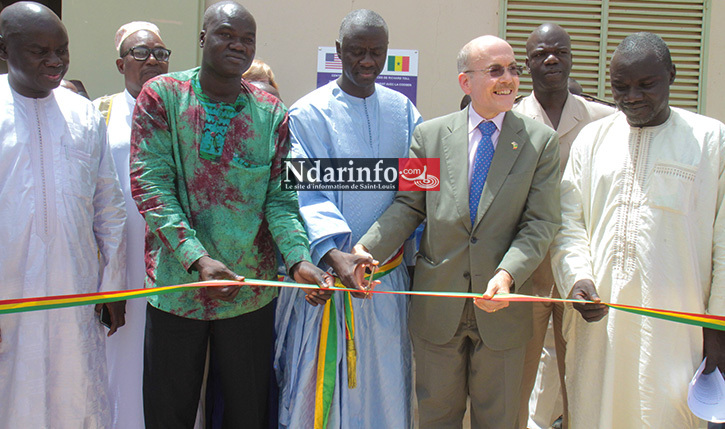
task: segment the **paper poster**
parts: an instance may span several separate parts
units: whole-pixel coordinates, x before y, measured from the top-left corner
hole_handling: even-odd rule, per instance
[[[418,50],[389,49],[383,70],[376,80],[377,83],[399,92],[408,97],[412,103],[416,105],[418,67]],[[318,47],[317,84],[318,88],[339,77],[342,72],[342,64],[336,53],[335,47]]]

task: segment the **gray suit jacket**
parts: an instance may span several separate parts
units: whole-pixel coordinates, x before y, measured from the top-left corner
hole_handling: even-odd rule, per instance
[[[475,225],[471,225],[468,202],[469,187],[467,178],[468,138],[467,109],[425,122],[415,129],[409,157],[420,158],[441,158],[441,191],[398,192],[393,203],[360,240],[378,260],[383,260],[393,253],[423,220],[427,220],[417,261],[413,289],[423,291],[447,291],[483,293],[497,269],[506,269],[514,279],[516,293],[531,293],[529,277],[542,260],[560,225],[558,136],[552,129],[514,112],[508,112],[504,119],[498,142],[480,201]],[[418,336],[435,344],[445,344],[453,337],[459,325],[465,301],[461,298],[412,297],[409,314],[409,329]],[[497,313],[487,313],[476,308],[476,317],[481,338],[490,349],[500,350],[523,346],[531,335],[531,305],[526,303],[514,303]]]
[[[593,101],[587,100],[579,96],[569,93],[564,105],[559,124],[556,131],[559,138],[560,166],[560,171],[562,175],[566,166],[572,145],[578,134],[585,126],[594,121],[614,113],[616,111],[613,107]],[[548,254],[537,270],[532,274],[533,290],[533,295],[549,297],[554,293],[558,298],[558,291],[554,292],[555,288],[550,258]],[[521,114],[553,128],[552,124],[543,108],[538,101],[533,92],[528,96],[523,98],[514,106],[513,111]]]

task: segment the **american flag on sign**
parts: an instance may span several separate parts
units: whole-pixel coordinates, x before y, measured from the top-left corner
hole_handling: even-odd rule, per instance
[[[337,55],[336,53],[326,53],[325,58],[325,69],[328,70],[328,69],[333,70],[342,70],[342,65],[341,61]]]

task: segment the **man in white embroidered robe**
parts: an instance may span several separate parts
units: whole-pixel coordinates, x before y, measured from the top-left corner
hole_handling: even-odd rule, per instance
[[[120,93],[95,99],[94,103],[106,120],[109,145],[124,196],[127,215],[125,230],[127,245],[126,272],[128,289],[144,288],[145,273],[144,250],[146,222],[139,213],[130,191],[129,166],[131,121],[136,101],[144,83],[150,79],[168,71],[170,53],[161,39],[158,27],[151,22],[135,21],[121,26],[115,34],[115,47],[120,56],[116,61],[117,68],[124,77],[125,90]],[[126,306],[127,322],[124,329],[107,340],[106,351],[110,386],[109,397],[113,413],[113,427],[127,429],[144,428],[142,389],[144,332],[147,300],[143,298],[128,300]]]
[[[0,58],[7,61],[9,74],[0,76],[0,280],[0,299],[88,293],[124,288],[125,284],[123,225],[125,218],[122,195],[106,138],[102,118],[89,101],[59,85],[68,65],[68,37],[60,20],[47,7],[31,2],[19,2],[5,8],[0,15]],[[97,320],[93,305],[68,308],[0,315],[0,428],[108,428],[110,424],[103,328]],[[123,304],[109,305],[112,321],[111,334],[123,323]]]
[[[381,16],[370,10],[355,10],[342,21],[337,47],[343,66],[343,76],[300,99],[290,110],[290,127],[294,158],[407,158],[412,131],[421,120],[420,114],[404,95],[376,84],[375,80],[385,64],[388,42],[388,28]],[[338,349],[335,388],[327,428],[368,427],[406,428],[412,426],[412,353],[407,327],[407,298],[395,296],[376,296],[363,306],[362,300],[353,299],[357,356],[357,387],[349,390],[345,354],[345,317],[342,293],[334,293],[337,312]],[[311,428],[314,421],[317,354],[323,308],[307,305],[302,290],[281,290],[278,304],[276,326],[278,336],[275,365],[280,385],[279,427]],[[333,267],[344,281],[346,273],[338,261],[348,257],[352,246],[393,201],[396,191],[299,191],[300,211],[307,227],[313,261]],[[382,278],[377,288],[383,290],[408,290],[410,281],[404,262]]]
[[[611,64],[611,82],[614,99],[621,112],[586,126],[575,141],[562,183],[562,228],[552,247],[552,268],[562,296],[688,312],[725,315],[725,218],[723,208],[725,185],[725,127],[721,122],[669,106],[669,87],[676,76],[667,45],[653,33],[635,33],[624,40],[615,51]],[[575,305],[577,312],[565,312],[564,331],[568,346],[566,364],[571,428],[697,428],[697,419],[690,413],[686,401],[688,383],[703,358],[703,342],[710,372],[718,365],[724,369],[722,332],[607,309],[601,304]]]

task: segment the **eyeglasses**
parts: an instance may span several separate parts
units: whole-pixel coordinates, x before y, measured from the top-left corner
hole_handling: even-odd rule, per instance
[[[171,51],[167,49],[159,47],[151,49],[143,46],[138,46],[129,49],[119,57],[123,58],[130,53],[135,60],[140,61],[146,61],[152,54],[156,60],[160,62],[168,62],[171,52]]]
[[[503,76],[504,72],[507,70],[513,76],[518,76],[522,75],[524,70],[523,66],[519,65],[511,65],[506,67],[499,65],[493,65],[487,69],[471,70],[464,71],[463,73],[481,72],[485,74],[488,73],[491,77],[496,78]]]

